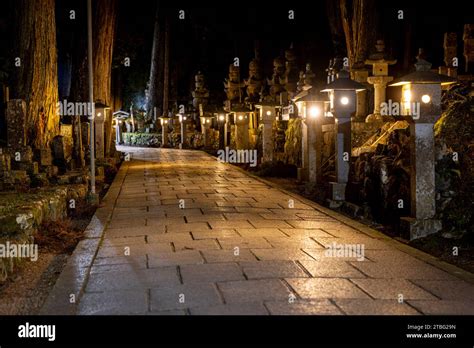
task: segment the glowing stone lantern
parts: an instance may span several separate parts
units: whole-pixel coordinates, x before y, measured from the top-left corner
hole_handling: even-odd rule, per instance
[[[280,106],[276,103],[272,101],[262,101],[255,105],[255,106],[259,112],[259,121],[263,123],[262,138],[262,149],[263,155],[261,159],[262,163],[267,162],[271,162],[273,159],[274,150],[273,127],[273,123],[277,117],[277,110]]]
[[[441,98],[442,86],[454,83],[456,80],[450,77],[431,72],[431,64],[419,56],[416,65],[416,71],[393,82],[390,86],[402,86],[402,109],[405,116],[410,116],[413,120],[410,124],[410,142],[411,168],[410,172],[411,202],[411,217],[401,217],[402,230],[406,232],[410,240],[422,237],[437,232],[442,228],[441,221],[433,219],[436,213],[435,186],[435,152],[433,128],[434,124],[441,114]]]
[[[234,114],[235,134],[235,139],[236,149],[241,150],[248,149],[249,145],[249,114],[250,110],[248,108],[238,105],[233,105],[230,111]]]
[[[225,110],[220,108],[214,111],[214,116],[217,121],[218,125],[219,135],[219,149],[224,149],[227,145],[227,133],[228,119],[227,114]]]
[[[342,69],[338,74],[337,79],[326,86],[321,92],[327,92],[330,100],[330,112],[335,116],[335,134],[336,132],[335,147],[336,181],[331,183],[331,201],[341,201],[345,200],[345,189],[348,181],[349,173],[349,165],[351,150],[351,116],[356,111],[357,101],[356,93],[365,89],[363,85],[350,79],[348,70]]]
[[[168,134],[169,130],[169,126],[171,118],[165,115],[164,115],[160,117],[159,116],[161,126],[162,128],[162,146],[160,147],[167,147],[169,144]]]
[[[293,100],[297,107],[299,116],[303,119],[302,136],[302,167],[298,169],[298,174],[299,180],[306,181],[313,183],[317,183],[320,179],[322,175],[322,163],[321,159],[322,153],[322,126],[325,122],[325,103],[326,99],[322,95],[312,88],[307,95],[300,97],[295,97]]]
[[[180,135],[181,141],[179,146],[182,150],[186,145],[187,139],[187,125],[189,121],[190,115],[187,113],[179,113],[181,114],[177,114],[178,120],[180,124]]]

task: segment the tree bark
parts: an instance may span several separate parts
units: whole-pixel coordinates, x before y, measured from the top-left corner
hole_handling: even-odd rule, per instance
[[[161,11],[160,4],[158,0],[155,18],[154,32],[151,62],[150,73],[148,85],[148,92],[147,109],[148,117],[152,118],[154,115],[154,109],[156,106],[156,117],[161,116],[163,108],[162,109],[163,95],[163,83],[164,79],[163,74],[164,44],[163,35],[161,25]]]
[[[26,101],[27,111],[26,115],[27,139],[28,144],[40,148],[48,145],[54,136],[59,133],[59,115],[57,111],[58,95],[58,82],[56,36],[55,7],[55,0],[17,0],[16,5],[15,17],[16,29],[16,57],[21,59],[16,76],[13,91],[17,97]]]
[[[340,0],[340,5],[342,24],[346,40],[346,44],[350,67],[360,67],[365,65],[364,62],[366,58],[368,51],[374,47],[376,35],[376,21],[375,0]]]
[[[164,71],[163,94],[163,114],[167,117],[169,110],[169,91],[170,77],[169,79],[170,71],[170,66],[169,62],[170,52],[170,26],[169,19],[170,18],[166,17],[165,22],[164,55]]]
[[[94,96],[94,101],[100,101],[110,106],[112,102],[112,63],[115,32],[117,13],[117,0],[96,0],[95,4],[93,32],[94,41],[93,44],[93,64],[94,80],[93,84]],[[104,125],[105,135],[104,133],[106,157],[111,153],[111,140],[113,127],[112,122],[112,109],[107,114]]]
[[[343,57],[347,55],[344,30],[342,26],[341,11],[339,2],[332,0],[326,0],[326,9],[328,17],[328,21],[331,34],[332,44],[333,42],[334,56],[337,57]]]

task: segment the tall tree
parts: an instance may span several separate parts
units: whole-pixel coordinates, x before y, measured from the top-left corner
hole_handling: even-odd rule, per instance
[[[342,26],[345,34],[347,51],[350,67],[364,66],[364,62],[366,58],[368,51],[374,48],[376,37],[376,21],[375,0],[340,0],[340,10],[342,21]]]
[[[56,36],[55,7],[55,0],[18,0],[15,4],[16,42],[15,55],[19,59],[14,84],[13,93],[16,97],[26,100],[26,108],[28,143],[38,148],[47,146],[55,135],[59,134],[59,116],[57,112],[58,94],[58,82]]]
[[[160,6],[160,2],[158,0],[156,7],[153,41],[151,62],[150,71],[150,75],[148,85],[147,112],[150,117],[154,115],[154,109],[156,106],[156,117],[161,116],[163,109],[162,105],[163,101],[163,85],[164,77],[163,73],[164,61],[164,37],[162,29],[162,16],[161,14],[162,10]]]
[[[93,44],[93,64],[94,80],[93,84],[94,96],[95,101],[99,100],[110,106],[112,102],[112,63],[118,5],[116,0],[96,0],[95,4],[93,32],[94,41]],[[105,122],[106,155],[110,154],[112,143],[112,114],[110,111]]]

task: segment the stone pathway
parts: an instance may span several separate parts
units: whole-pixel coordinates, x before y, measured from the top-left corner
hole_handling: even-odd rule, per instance
[[[84,292],[78,303],[78,314],[384,314],[474,314],[474,286],[394,246],[394,242],[375,232],[367,234],[342,222],[340,216],[294,195],[288,194],[198,151],[163,149],[142,149],[124,148],[133,153],[131,162],[126,162],[121,169],[123,182],[115,202],[108,202],[106,208],[113,209],[96,257],[93,262]],[[328,255],[327,249],[363,245],[364,257],[350,249],[344,254]]]

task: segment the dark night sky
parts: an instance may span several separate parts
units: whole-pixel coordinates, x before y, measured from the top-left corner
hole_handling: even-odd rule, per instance
[[[162,1],[162,6],[167,8],[173,19],[172,50],[171,58],[179,76],[179,94],[181,98],[189,98],[194,73],[201,69],[205,72],[211,92],[218,97],[223,97],[223,80],[227,76],[228,66],[236,56],[240,58],[242,79],[248,75],[248,63],[253,56],[254,39],[260,40],[265,75],[270,78],[273,58],[282,53],[293,41],[301,70],[305,62],[311,62],[318,79],[324,80],[324,71],[333,52],[324,1],[300,2],[267,2],[245,1],[232,2],[200,1],[197,8],[196,1]],[[458,32],[458,53],[462,65],[462,29],[464,23],[474,22],[473,12],[469,10],[467,1],[452,1],[442,4],[414,1],[402,6],[398,0],[377,1],[379,30],[378,36],[385,39],[387,47],[392,50],[394,56],[401,62],[403,53],[404,22],[397,19],[397,10],[404,9],[406,20],[413,24],[413,61],[418,47],[424,47],[435,68],[442,64],[443,54],[442,44],[444,31],[454,31]],[[127,73],[129,77],[134,76],[135,83],[144,89],[149,70],[155,9],[155,0],[119,0],[120,4],[116,52],[133,57],[132,64]],[[57,0],[56,7],[59,55],[67,51],[71,43],[68,33],[72,25],[86,26],[85,13],[80,11],[74,24],[67,23],[66,19],[70,8],[85,8],[86,0]],[[0,47],[7,47],[12,36],[8,34],[10,15],[15,0],[0,1]],[[177,12],[180,8],[186,11],[186,21],[177,20]],[[296,20],[290,21],[287,17],[289,9],[295,10]],[[9,50],[1,49],[0,59],[8,60]],[[399,66],[392,68],[392,73],[398,74]]]

